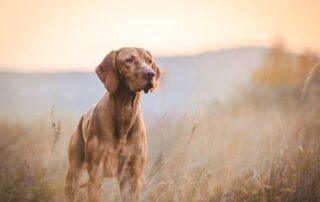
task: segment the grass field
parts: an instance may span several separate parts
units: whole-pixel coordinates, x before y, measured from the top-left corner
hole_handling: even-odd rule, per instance
[[[149,153],[148,164],[145,174],[142,201],[316,201],[320,200],[319,192],[320,172],[319,166],[320,138],[320,116],[316,111],[315,103],[310,103],[306,98],[301,104],[301,97],[286,89],[274,91],[269,89],[260,89],[247,87],[229,101],[222,103],[214,102],[209,105],[200,107],[194,112],[186,113],[177,119],[171,119],[169,115],[160,117],[153,126],[149,128]],[[66,145],[74,124],[67,120],[57,120],[53,112],[52,116],[32,124],[14,123],[1,120],[0,125],[1,135],[0,156],[1,163],[0,184],[0,201],[60,201],[63,197],[63,184],[66,166]],[[113,180],[106,180],[103,186],[103,198],[119,202],[120,198],[117,183]],[[78,197],[79,202],[86,199],[86,188],[81,188]]]
[[[312,57],[302,56],[299,61],[295,58],[288,60],[288,55],[275,48],[267,59],[265,65],[254,74],[252,83],[239,88],[236,94],[222,102],[214,101],[202,105],[200,98],[197,110],[189,111],[178,117],[166,113],[147,126],[148,130],[148,161],[143,182],[142,201],[320,201],[320,87],[320,67],[314,69],[312,76],[306,74],[314,60]],[[32,122],[10,122],[4,118],[0,119],[0,201],[63,201],[64,180],[67,164],[67,146],[71,133],[76,124],[76,120],[57,117],[53,108],[51,115]],[[119,189],[115,180],[109,179],[103,182],[103,199],[107,201],[120,201]],[[86,188],[80,188],[77,198],[78,201],[86,201]],[[291,71],[296,67],[302,67],[297,71]],[[87,175],[80,181],[85,182]]]

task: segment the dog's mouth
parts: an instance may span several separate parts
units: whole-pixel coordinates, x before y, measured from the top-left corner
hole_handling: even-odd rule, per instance
[[[153,87],[153,83],[151,81],[147,82],[148,83],[144,86],[143,90],[145,93],[152,92]]]

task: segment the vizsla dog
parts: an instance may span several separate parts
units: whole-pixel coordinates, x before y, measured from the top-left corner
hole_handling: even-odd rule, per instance
[[[141,48],[120,48],[122,49],[110,52],[96,69],[96,74],[109,92],[104,95],[94,108],[82,116],[76,129],[71,138],[68,151],[69,163],[65,185],[65,193],[66,201],[73,201],[78,185],[78,179],[83,170],[87,170],[89,177],[87,184],[87,188],[89,201],[101,201],[101,193],[100,189],[103,177],[116,177],[120,186],[121,196],[123,201],[138,201],[141,188],[142,175],[146,162],[147,153],[146,148],[147,141],[145,128],[139,104],[140,102],[140,93],[142,90],[146,93],[156,88],[158,79],[160,75],[159,69],[156,65],[153,57],[149,52]]]

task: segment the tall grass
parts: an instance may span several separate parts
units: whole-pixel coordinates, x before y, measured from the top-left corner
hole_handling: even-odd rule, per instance
[[[28,127],[15,123],[9,123],[2,119],[0,122],[1,137],[0,148],[0,201],[49,201],[54,198],[57,190],[56,186],[46,181],[47,173],[47,167],[45,166],[47,149],[46,149],[44,137],[32,135],[35,131],[29,130]],[[41,136],[46,134],[42,129],[36,132],[41,132]]]
[[[257,95],[253,92],[247,99],[235,103],[208,107],[209,111],[204,111],[195,125],[190,121],[182,121],[183,128],[189,127],[189,132],[172,132],[172,127],[168,127],[167,142],[175,142],[179,146],[160,152],[162,161],[153,163],[158,165],[157,173],[153,177],[152,184],[146,192],[147,200],[156,201],[316,201],[320,200],[318,196],[320,175],[319,165],[320,127],[320,116],[311,109],[307,112],[305,107],[299,106],[298,100],[290,100],[293,102],[274,101],[267,104],[257,103],[258,98],[252,98]],[[264,95],[266,99],[275,95]]]
[[[231,98],[227,101],[222,103],[215,102],[198,108],[196,112],[187,112],[181,117],[174,119],[168,114],[159,118],[152,126],[148,126],[148,161],[143,184],[142,201],[320,201],[320,171],[319,167],[320,141],[320,96],[318,83],[313,84],[309,82],[312,90],[304,89],[301,94],[302,86],[267,87],[263,86],[246,87],[243,91],[239,89],[239,95]],[[66,165],[67,144],[73,128],[76,124],[75,120],[60,120],[51,113],[51,118],[40,120],[32,125],[25,125],[21,123],[9,123],[4,119],[0,119],[0,201],[63,201],[63,188]],[[103,184],[103,199],[109,201],[120,201],[119,189],[115,180],[109,180]],[[78,202],[86,200],[86,190],[82,188],[77,198]],[[81,181],[86,181],[85,175]]]

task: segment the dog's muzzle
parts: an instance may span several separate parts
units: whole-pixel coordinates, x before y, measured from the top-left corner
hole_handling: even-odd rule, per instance
[[[155,73],[150,67],[146,67],[143,72],[143,77],[147,82],[143,89],[144,92],[147,93],[151,90],[149,89],[153,89],[154,85],[154,81]]]
[[[144,88],[143,89],[144,92],[147,93],[153,88],[153,82],[152,81],[148,81]]]

